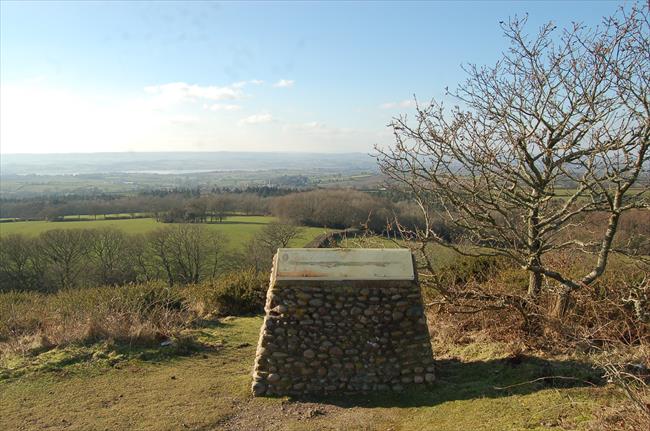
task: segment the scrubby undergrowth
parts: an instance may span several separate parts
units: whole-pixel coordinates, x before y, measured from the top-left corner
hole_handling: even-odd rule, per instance
[[[540,308],[535,310],[523,310],[501,298],[525,296],[527,279],[526,272],[499,259],[485,258],[475,259],[459,258],[423,279],[423,288],[429,312],[429,322],[433,345],[438,358],[462,358],[479,361],[498,359],[521,362],[523,357],[580,364],[584,366],[560,369],[538,363],[539,376],[524,385],[535,385],[558,376],[562,380],[586,380],[595,384],[599,381],[615,386],[626,399],[598,411],[594,429],[610,430],[633,430],[650,428],[650,335],[649,302],[650,284],[646,267],[621,259],[591,288],[576,292],[565,315],[559,318],[551,314],[555,298],[551,288],[542,301]],[[559,255],[557,259],[565,259],[567,264],[578,268],[585,263]],[[527,323],[532,316],[538,325],[533,331]]]
[[[261,313],[267,285],[265,278],[252,271],[243,271],[226,275],[218,279],[194,285],[170,287],[161,282],[62,290],[53,294],[45,294],[20,292],[0,293],[0,357],[9,353],[36,354],[60,346],[93,343],[102,340],[145,346],[175,337],[183,330],[194,326],[198,320],[233,314],[239,315]]]

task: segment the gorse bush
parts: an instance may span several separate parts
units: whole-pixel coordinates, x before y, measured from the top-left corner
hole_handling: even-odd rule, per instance
[[[259,273],[250,270],[231,274],[218,280],[218,288],[216,294],[216,303],[221,314],[243,314],[258,313],[263,311],[266,292],[268,285],[268,280]]]
[[[267,276],[252,270],[244,270],[227,274],[216,280],[196,285],[188,286],[185,290],[186,297],[196,313],[202,316],[221,315],[237,315],[259,313],[263,311],[268,282]]]

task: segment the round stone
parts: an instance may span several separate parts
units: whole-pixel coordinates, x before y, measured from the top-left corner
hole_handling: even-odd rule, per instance
[[[316,355],[314,351],[310,349],[304,351],[303,356],[307,359],[313,359]]]
[[[275,373],[272,373],[267,376],[267,380],[271,383],[274,383],[280,381],[281,377],[279,374]]]
[[[260,381],[256,382],[252,385],[252,390],[255,396],[260,396],[264,394],[266,392],[267,386],[266,384]]]
[[[338,357],[343,355],[343,352],[339,347],[335,346],[329,349],[329,353],[333,356],[337,356]]]

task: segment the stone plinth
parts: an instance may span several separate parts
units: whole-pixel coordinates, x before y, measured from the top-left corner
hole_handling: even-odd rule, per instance
[[[431,383],[434,379],[433,359],[420,291],[410,250],[401,249],[279,249],[275,257],[265,309],[266,315],[261,330],[254,367],[252,390],[255,395],[294,395],[368,392],[386,390],[402,390],[406,385]]]

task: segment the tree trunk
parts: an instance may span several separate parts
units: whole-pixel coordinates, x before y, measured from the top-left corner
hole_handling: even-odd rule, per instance
[[[526,300],[524,306],[524,311],[526,314],[526,320],[524,330],[529,334],[534,335],[538,335],[542,333],[543,327],[542,321],[540,317],[540,313],[539,300],[541,295],[542,285],[542,274],[534,271],[529,271],[529,282]]]
[[[571,305],[571,290],[567,289],[562,289],[556,296],[552,306],[551,312],[551,316],[557,319],[563,319],[566,315]]]
[[[542,273],[530,271],[529,276],[529,281],[527,295],[531,301],[535,301],[539,297],[541,293],[542,281]]]

